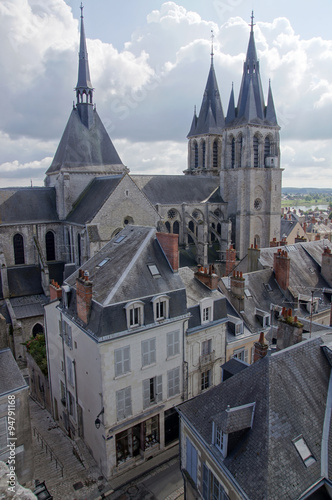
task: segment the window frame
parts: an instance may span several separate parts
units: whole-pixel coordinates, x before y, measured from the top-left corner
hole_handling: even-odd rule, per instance
[[[169,296],[165,295],[159,295],[161,296],[157,296],[152,299],[154,319],[155,322],[159,322],[169,318]]]
[[[167,359],[176,356],[180,354],[180,332],[181,331],[177,330],[176,331],[172,331],[167,333],[166,341],[167,345]]]
[[[115,378],[128,374],[131,370],[130,355],[130,347],[128,344],[127,346],[121,347],[114,350],[114,364]],[[117,358],[118,355],[118,360]]]
[[[200,307],[201,323],[202,325],[210,323],[213,321],[214,307],[214,301],[211,297],[206,297],[200,301]]]
[[[141,341],[141,354],[142,368],[147,367],[145,366],[150,366],[156,363],[156,337],[151,337],[153,338],[146,339]],[[147,348],[145,351],[145,346],[147,346]]]
[[[120,389],[116,391],[116,411],[117,421],[120,421],[132,416],[132,403],[131,390],[131,386],[127,386],[126,388]]]
[[[127,327],[129,330],[140,327],[140,326],[144,325],[144,302],[142,301],[134,301],[129,303],[125,305],[127,323]],[[135,311],[137,311],[137,322],[136,319],[136,315]]]
[[[176,396],[180,394],[180,367],[176,367],[172,369],[167,371],[167,392],[168,398],[171,398]]]
[[[149,407],[154,405],[162,401],[162,375],[158,375],[147,379],[142,380],[143,400],[143,409],[149,408]]]
[[[204,391],[210,387],[211,387],[211,369],[207,369],[209,370],[202,371],[201,374],[201,391]]]

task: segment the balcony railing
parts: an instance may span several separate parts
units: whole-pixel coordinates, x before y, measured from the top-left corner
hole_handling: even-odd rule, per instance
[[[215,359],[215,351],[213,351],[210,353],[201,355],[200,358],[199,362],[201,367],[209,364],[213,363]]]

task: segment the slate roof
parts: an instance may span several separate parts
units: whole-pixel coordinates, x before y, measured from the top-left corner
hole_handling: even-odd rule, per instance
[[[9,393],[12,393],[21,389],[29,389],[16,362],[12,353],[10,349],[8,348],[0,350],[0,396],[4,396]]]
[[[218,203],[224,203],[220,195],[219,182],[219,177],[195,176],[173,175],[131,175],[132,179],[143,192],[152,204],[174,205],[184,203],[195,204],[204,202],[209,199],[212,195],[211,202]]]
[[[56,194],[54,188],[37,187],[29,188],[4,188],[0,189],[0,224],[26,223],[31,222],[51,222],[59,220],[56,209]]]
[[[89,128],[83,124],[78,109],[74,108],[71,113],[51,165],[45,175],[59,172],[62,167],[66,169],[83,169],[87,167],[117,165],[125,169],[115,148],[96,110],[93,110],[93,125]]]
[[[327,240],[321,240],[312,242],[298,243],[281,247],[261,249],[259,263],[264,269],[249,273],[242,274],[246,281],[245,288],[250,292],[250,296],[245,296],[243,312],[241,316],[251,331],[258,331],[262,329],[259,318],[255,314],[255,307],[270,313],[270,303],[283,307],[294,309],[297,305],[299,295],[311,297],[311,291],[314,290],[314,297],[319,297],[318,311],[324,311],[330,307],[330,294],[323,292],[330,287],[321,275],[322,252],[327,245],[332,251],[332,243]],[[282,291],[276,282],[273,267],[273,257],[279,248],[286,250],[290,259],[290,274],[288,290]],[[222,278],[222,289],[235,308],[238,302],[230,295],[228,278]],[[304,303],[293,312],[300,318],[310,317]],[[247,266],[247,258],[236,268],[244,271]]]
[[[217,386],[178,407],[179,412],[190,424],[204,441],[205,445],[214,457],[217,466],[226,467],[251,500],[297,498],[308,488],[321,479],[321,450],[325,412],[331,367],[321,347],[322,339],[315,339],[300,343],[292,347],[266,357]],[[246,432],[225,460],[212,443],[212,416],[222,415],[228,407],[235,407],[255,402],[255,410],[252,428]],[[306,468],[292,441],[299,435],[303,436],[316,462]],[[329,458],[329,470],[332,470],[332,457],[330,453]],[[331,450],[331,437],[328,436],[329,450]]]
[[[36,295],[43,294],[43,291],[41,283],[41,272],[39,266],[31,265],[23,265],[12,267],[7,269],[9,291],[10,297],[19,297],[29,295]]]
[[[82,224],[82,225],[90,222],[95,216],[118,185],[123,177],[123,175],[115,175],[111,176],[95,177],[82,193],[76,202],[72,210],[67,217],[67,221]]]
[[[146,305],[144,315],[144,321],[146,325],[154,322],[151,300],[154,296],[161,294],[173,295],[170,299],[170,318],[186,314],[186,304],[185,289],[180,276],[171,269],[159,244],[155,237],[156,232],[154,228],[139,226],[127,226],[119,233],[85,264],[82,269],[89,272],[89,278],[93,284],[93,299],[90,319],[86,328],[93,336],[101,337],[128,330],[124,306],[128,303],[135,300],[142,300]],[[79,274],[78,270],[65,281],[71,288],[71,297],[68,314],[79,322],[76,311],[76,279]],[[147,264],[156,264],[161,277],[153,277]],[[110,259],[101,267],[97,266],[105,259]]]
[[[13,308],[17,320],[31,317],[44,316],[44,305],[50,300],[43,294],[38,295],[31,295],[24,297],[18,297],[10,299],[10,302]]]
[[[222,134],[223,128],[225,124],[225,120],[216,77],[213,64],[213,57],[211,57],[211,64],[200,110],[198,118],[195,113],[188,137],[204,134]]]
[[[280,224],[280,238],[288,237],[290,233],[291,233],[298,223],[296,221],[290,220],[286,220],[283,218],[282,217]]]

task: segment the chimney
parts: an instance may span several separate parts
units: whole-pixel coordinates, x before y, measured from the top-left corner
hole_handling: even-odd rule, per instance
[[[174,272],[177,272],[179,267],[179,260],[178,239],[178,235],[171,233],[165,233],[157,232],[156,237],[170,265]]]
[[[288,256],[287,251],[279,249],[274,255],[274,269],[276,281],[283,290],[287,289],[289,285],[290,267],[290,259]]]
[[[265,343],[264,334],[262,331],[260,334],[259,341],[254,343],[254,359],[253,361],[254,363],[260,359],[266,356],[268,349],[268,344]]]
[[[258,262],[260,255],[260,249],[256,246],[251,245],[251,248],[248,249],[248,272],[253,272],[258,270]]]
[[[76,294],[77,310],[77,314],[79,318],[85,324],[87,324],[89,320],[91,310],[92,298],[92,283],[89,279],[89,273],[80,269],[79,272],[79,276],[76,280]]]
[[[230,279],[230,284],[232,297],[238,300],[237,307],[239,311],[243,311],[244,307],[244,296],[245,280],[243,277],[242,272],[237,271],[237,272],[233,271],[233,275]]]
[[[331,251],[329,247],[325,247],[322,256],[321,273],[322,277],[326,280],[330,287],[332,287],[332,258]]]
[[[226,250],[226,264],[225,275],[228,276],[233,270],[235,266],[236,256],[236,251],[233,247],[233,245],[230,245],[229,249]]]
[[[62,289],[59,284],[52,279],[50,285],[49,284],[50,294],[50,299],[51,301],[56,300],[60,300],[62,296]]]
[[[307,224],[305,221],[303,224],[303,229],[306,234]]]
[[[315,236],[315,241],[319,241],[320,240],[320,236],[321,235],[317,234]]]
[[[271,242],[270,240],[270,248],[273,248],[279,246],[279,241],[278,243],[276,239],[275,236]]]
[[[201,266],[198,267],[198,269],[194,275],[197,280],[198,280],[206,286],[211,290],[217,290],[219,281],[219,276],[214,272],[214,268],[211,264],[208,269]]]
[[[291,309],[283,308],[282,313],[278,321],[277,340],[277,351],[291,346],[297,343],[302,341],[303,324],[299,322],[297,316],[293,317]]]

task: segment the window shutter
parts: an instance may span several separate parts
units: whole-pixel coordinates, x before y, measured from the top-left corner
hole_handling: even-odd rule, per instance
[[[154,338],[152,339],[150,339],[150,364],[155,363],[156,361],[156,339]]]
[[[174,395],[177,394],[179,394],[180,390],[180,371],[179,367],[178,367],[174,369]]]
[[[125,415],[123,416],[127,417],[132,415],[131,398],[131,388],[130,386],[124,389],[125,393],[125,400],[124,407],[125,405],[124,411]]]
[[[186,438],[186,469],[190,475],[193,480],[196,485],[197,483],[197,451],[188,438]]]
[[[115,375],[116,377],[122,374],[122,353],[121,349],[119,349],[114,351],[115,365]]]
[[[143,407],[144,409],[150,406],[150,379],[146,379],[144,380],[143,381]]]
[[[128,373],[130,370],[130,347],[128,346],[123,349],[123,373]]]
[[[209,470],[205,464],[204,462],[203,465],[203,484],[202,482],[203,489],[202,487],[203,498],[204,500],[208,500],[210,499],[209,494],[210,489],[209,480]]]
[[[69,346],[71,350],[72,348],[72,329],[70,325],[69,324],[65,324],[67,325],[67,338],[68,346]]]
[[[167,335],[167,357],[169,357],[173,356],[173,332],[169,332]]]
[[[160,375],[156,377],[156,402],[158,402],[162,401],[162,375]]]
[[[122,420],[124,417],[124,390],[120,390],[116,392],[116,396],[117,414],[117,420]]]

